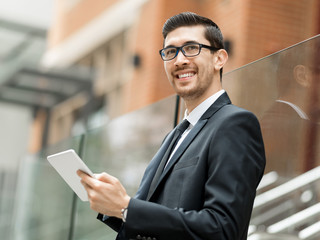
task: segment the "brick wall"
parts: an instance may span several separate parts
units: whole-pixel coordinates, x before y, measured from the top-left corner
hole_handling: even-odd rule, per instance
[[[320,0],[314,0],[240,0],[148,0],[140,10],[139,16],[128,31],[128,56],[138,55],[141,60],[140,66],[136,67],[131,66],[129,77],[122,82],[120,88],[111,94],[106,88],[110,116],[122,114],[143,107],[173,94],[174,93],[166,77],[158,51],[162,47],[163,41],[161,33],[162,25],[168,17],[183,11],[191,11],[210,18],[219,25],[225,37],[231,44],[231,49],[229,59],[224,69],[227,72],[313,36],[319,34],[320,28]],[[55,19],[49,35],[49,47],[57,46],[104,11],[120,0],[83,0],[69,10],[65,8],[65,1],[57,0]]]
[[[163,69],[163,65],[159,57],[158,52],[162,45],[161,29],[163,24],[168,17],[183,11],[192,11],[210,18],[219,25],[224,35],[225,39],[231,42],[231,50],[229,60],[223,71],[227,72],[294,44],[316,35],[319,24],[318,20],[319,8],[319,1],[315,0],[303,1],[293,0],[270,0],[266,1],[258,0],[244,0],[240,1],[232,0],[178,0],[174,1],[168,0],[150,0],[142,10],[139,23],[136,29],[136,43],[133,47],[135,51],[141,54],[142,64],[141,68],[136,70],[131,82],[127,86],[124,104],[128,105],[124,108],[129,111],[146,105],[173,94],[173,92],[167,80]]]
[[[76,32],[96,17],[98,16],[108,8],[109,8],[119,0],[107,0],[109,1],[101,0],[85,0],[79,1],[75,6],[69,8],[66,0],[56,0],[54,15],[53,20],[53,24],[50,30],[49,43],[50,47],[54,47]]]

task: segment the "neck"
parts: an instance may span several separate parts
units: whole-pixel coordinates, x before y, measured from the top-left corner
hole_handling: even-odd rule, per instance
[[[218,87],[220,88],[215,89],[215,91],[209,92],[206,94],[200,95],[202,96],[191,98],[193,97],[187,98],[189,97],[184,97],[183,99],[185,103],[185,106],[187,110],[188,115],[190,113],[205,100],[221,90],[222,90],[222,87]]]

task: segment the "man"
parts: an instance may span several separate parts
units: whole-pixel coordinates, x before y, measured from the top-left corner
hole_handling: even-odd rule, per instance
[[[227,52],[223,49],[223,39],[219,27],[210,20],[192,13],[181,13],[167,20],[163,28],[164,48],[160,52],[167,76],[175,91],[184,99],[186,106],[186,117],[189,127],[185,130],[174,130],[167,136],[159,150],[147,168],[135,198],[130,198],[121,184],[116,178],[105,173],[97,174],[95,179],[79,172],[89,197],[92,210],[102,213],[97,217],[119,233],[117,239],[163,239],[167,240],[190,239],[219,239],[242,240],[246,239],[249,222],[256,188],[263,174],[265,163],[264,148],[259,124],[256,118],[252,113],[232,105],[221,85],[220,77],[222,69],[228,58]],[[174,149],[169,153],[172,140],[179,131],[184,132]]]

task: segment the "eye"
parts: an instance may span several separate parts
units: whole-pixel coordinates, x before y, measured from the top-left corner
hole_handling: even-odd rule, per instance
[[[174,54],[176,53],[176,49],[174,48],[166,48],[168,49],[164,49],[164,51],[163,51],[165,56],[175,55]]]
[[[199,45],[195,44],[190,44],[183,47],[183,48],[185,52],[190,53],[195,53],[199,51]]]

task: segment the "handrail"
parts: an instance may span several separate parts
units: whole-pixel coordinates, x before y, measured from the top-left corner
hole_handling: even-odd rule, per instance
[[[307,220],[315,216],[320,215],[320,203],[317,203],[312,206],[305,209],[299,212],[272,225],[267,228],[267,232],[270,233],[280,233],[286,231],[287,229],[297,225],[305,223]]]
[[[254,207],[253,205],[254,210],[260,209],[261,208],[287,195],[301,188],[318,180],[320,180],[320,166],[300,175],[285,183],[266,192],[260,194],[255,198]]]
[[[258,232],[251,235],[246,239],[249,240],[300,240],[297,236],[288,234],[270,234],[262,232]]]
[[[307,227],[299,232],[299,238],[304,240],[307,239],[313,238],[320,235],[320,221],[317,222]]]
[[[261,180],[261,181],[257,188],[258,191],[263,189],[273,184],[279,179],[279,175],[275,171],[271,171],[271,172],[266,173]]]

